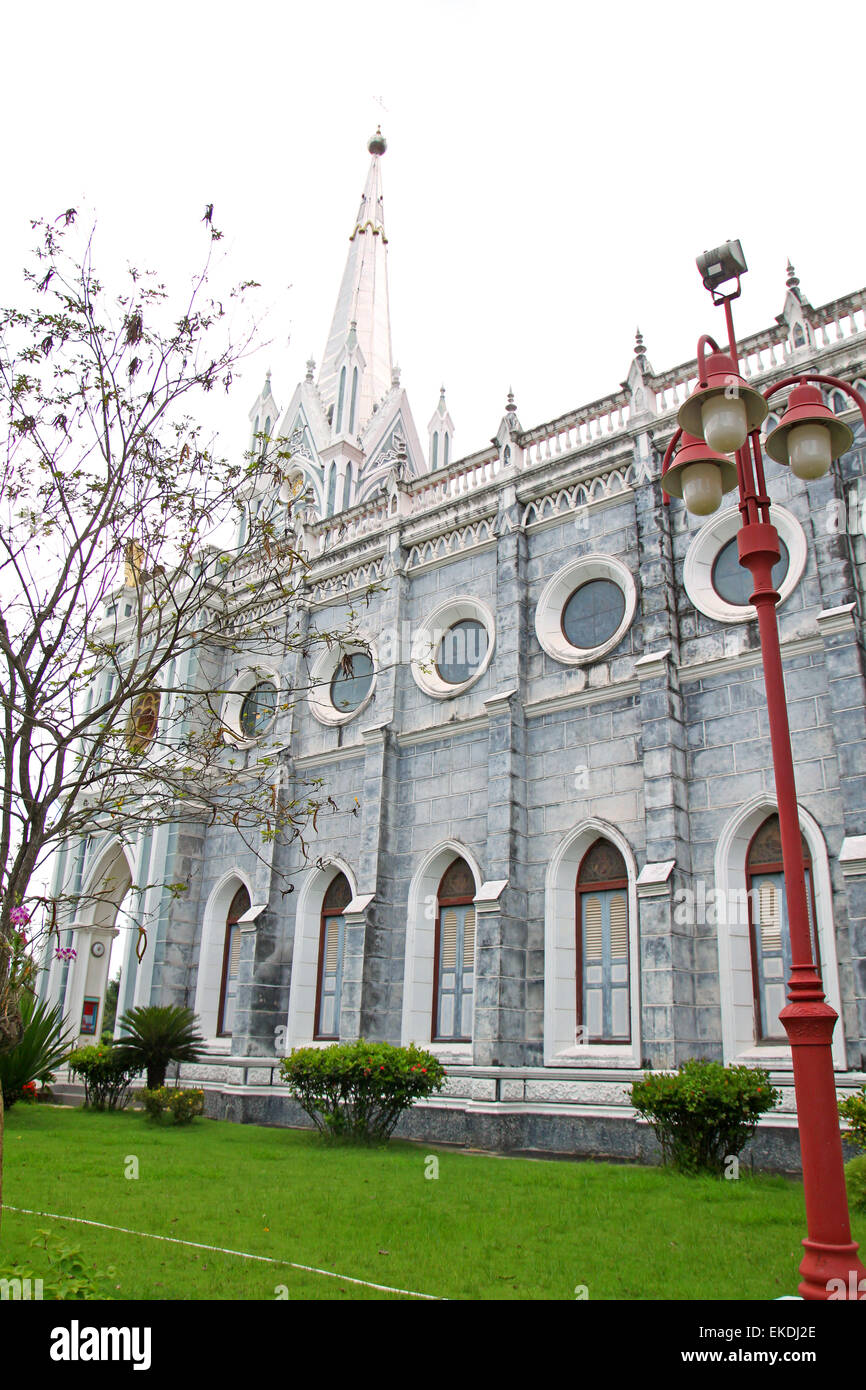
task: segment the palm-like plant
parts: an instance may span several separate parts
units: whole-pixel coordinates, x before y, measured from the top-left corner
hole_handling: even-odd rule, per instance
[[[192,1010],[183,1007],[148,1005],[129,1009],[120,1020],[121,1033],[117,1041],[117,1047],[124,1061],[141,1069],[146,1069],[148,1090],[164,1086],[167,1067],[173,1062],[195,1062],[200,1057],[203,1038],[196,1030],[196,1017]]]
[[[72,1030],[65,1027],[60,1005],[38,1000],[25,989],[21,994],[19,1007],[23,1030],[17,1044],[9,1050],[0,1052],[0,1086],[2,1090],[4,1106],[8,1108],[20,1097],[24,1086],[31,1082],[48,1080],[55,1068],[65,1061],[74,1035]]]

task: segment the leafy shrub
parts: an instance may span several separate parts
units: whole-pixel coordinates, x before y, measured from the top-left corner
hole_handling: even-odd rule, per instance
[[[201,1055],[201,1044],[205,1041],[196,1030],[196,1017],[192,1010],[178,1006],[162,1006],[151,1005],[133,1008],[123,1015],[120,1022],[122,1031],[117,1043],[118,1049],[131,1067],[135,1066],[137,1071],[146,1070],[147,1089],[157,1089],[165,1085],[166,1070],[171,1062],[195,1062]]]
[[[858,1091],[848,1096],[838,1105],[839,1115],[849,1123],[849,1129],[843,1133],[843,1137],[857,1148],[866,1152],[866,1084]]]
[[[143,1088],[137,1093],[136,1098],[143,1106],[147,1114],[150,1118],[158,1121],[161,1117],[166,1108],[170,1088],[164,1087],[157,1088]]]
[[[131,1064],[128,1059],[121,1055],[120,1049],[99,1044],[78,1048],[69,1055],[69,1064],[72,1071],[83,1078],[85,1089],[85,1106],[98,1110],[124,1109],[130,1099],[129,1087],[132,1079],[141,1069],[140,1065]]]
[[[2,1089],[4,1106],[8,1108],[18,1100],[27,1098],[26,1088],[36,1081],[46,1082],[52,1078],[53,1069],[65,1061],[73,1034],[64,1024],[60,1005],[51,1006],[45,1001],[39,1001],[27,991],[22,991],[20,1009],[23,1031],[19,1042],[9,1050],[0,1052],[0,1085]]]
[[[774,1107],[781,1094],[770,1086],[767,1071],[741,1066],[725,1067],[720,1062],[692,1059],[682,1064],[674,1074],[647,1074],[632,1086],[631,1099],[634,1108],[647,1119],[662,1147],[663,1161],[686,1173],[707,1170],[721,1174],[726,1157],[737,1155],[754,1132],[760,1115]]]
[[[112,1294],[105,1286],[117,1276],[113,1265],[104,1270],[92,1268],[85,1260],[80,1249],[61,1244],[58,1235],[52,1230],[44,1229],[39,1231],[30,1242],[30,1248],[45,1251],[44,1260],[38,1260],[39,1269],[15,1265],[5,1277],[33,1281],[42,1279],[42,1297],[46,1300],[111,1300]]]
[[[138,1095],[150,1117],[158,1121],[166,1111],[171,1113],[176,1123],[188,1123],[203,1113],[204,1092],[199,1089],[186,1089],[162,1087],[151,1089],[143,1089]]]
[[[281,1064],[281,1073],[295,1098],[320,1132],[329,1138],[381,1144],[387,1140],[403,1112],[417,1100],[441,1090],[446,1074],[435,1056],[414,1046],[400,1047],[385,1043],[369,1043],[362,1039],[357,1042],[338,1044],[325,1048],[306,1048],[294,1050]]]
[[[851,1210],[866,1211],[866,1154],[861,1154],[845,1164],[845,1177],[849,1206]]]

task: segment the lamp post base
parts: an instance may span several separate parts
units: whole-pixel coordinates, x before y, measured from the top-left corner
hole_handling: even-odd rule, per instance
[[[799,1292],[805,1300],[866,1299],[866,1270],[858,1257],[858,1245],[851,1239],[838,1112],[835,1103],[835,1079],[830,1042],[838,1014],[824,999],[820,980],[812,965],[793,968],[789,996],[790,1002],[779,1014],[791,1045],[799,1127],[808,1235],[802,1242],[806,1252],[800,1268]]]
[[[806,1252],[799,1271],[803,1279],[797,1288],[803,1299],[815,1301],[822,1300],[866,1301],[866,1271],[857,1256],[858,1246],[856,1242],[837,1246],[815,1242],[807,1238],[802,1241]]]

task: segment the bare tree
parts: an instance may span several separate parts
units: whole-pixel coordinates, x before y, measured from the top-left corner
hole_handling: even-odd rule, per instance
[[[306,561],[294,538],[286,476],[289,454],[281,442],[261,435],[246,458],[226,461],[214,449],[194,415],[206,393],[230,388],[237,363],[250,349],[252,331],[233,343],[228,323],[254,282],[241,284],[220,302],[209,289],[216,232],[210,207],[205,217],[208,255],[179,311],[156,278],[130,268],[124,293],[109,298],[93,269],[91,237],[76,258],[66,247],[77,235],[74,209],[52,222],[33,223],[40,237],[35,268],[25,272],[27,307],[0,311],[0,391],[7,427],[0,475],[0,773],[3,779],[0,821],[0,1048],[16,1041],[16,993],[26,985],[21,928],[51,933],[77,906],[70,888],[48,903],[40,886],[43,865],[59,843],[108,830],[122,840],[161,823],[186,819],[232,825],[254,847],[267,837],[306,837],[326,799],[315,784],[288,800],[265,745],[253,762],[233,756],[221,683],[226,651],[270,653],[304,649],[311,640],[344,646],[356,639],[355,614],[347,609],[345,631],[305,634],[298,607]],[[278,689],[271,699],[285,711],[298,696],[298,690]],[[140,923],[139,956],[147,943]]]

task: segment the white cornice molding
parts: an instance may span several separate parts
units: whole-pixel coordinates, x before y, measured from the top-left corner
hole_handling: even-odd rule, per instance
[[[668,647],[654,652],[647,653],[635,661],[635,668],[638,680],[643,680],[663,676],[671,658],[671,649]]]
[[[587,687],[578,692],[574,692],[526,703],[524,709],[527,718],[534,718],[548,713],[576,708],[597,703],[603,703],[620,697],[638,694],[641,686],[636,678],[600,686]]]
[[[294,758],[294,767],[302,771],[315,767],[334,764],[353,758],[363,764],[365,753],[365,747],[361,742],[336,749],[302,755]]]
[[[487,729],[489,720],[486,714],[459,720],[451,719],[440,724],[424,726],[417,730],[400,731],[396,735],[396,741],[400,747],[410,746],[432,742],[462,734]]]
[[[677,861],[667,861],[647,862],[641,870],[636,881],[637,898],[646,898],[666,895],[668,891],[668,882]]]
[[[817,615],[816,622],[823,638],[843,632],[856,631],[856,606],[853,602],[848,604],[824,610]]]
[[[866,835],[846,836],[840,849],[839,859],[844,877],[857,877],[866,875]]]
[[[478,915],[492,914],[500,912],[500,901],[501,895],[510,880],[485,881],[479,889],[473,901]]]
[[[762,660],[760,650],[753,650],[747,652],[690,664],[678,663],[677,671],[681,681],[687,683],[723,672],[737,671],[760,665]],[[809,637],[792,639],[781,642],[782,660],[789,658],[822,651],[823,645],[820,638]]]

